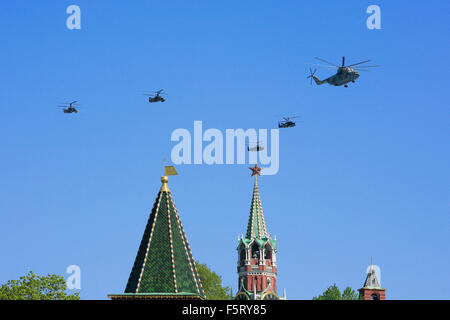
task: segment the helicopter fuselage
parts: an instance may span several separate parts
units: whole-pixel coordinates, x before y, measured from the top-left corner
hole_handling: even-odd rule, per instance
[[[264,147],[258,145],[255,147],[247,147],[247,150],[250,151],[258,151],[256,152],[264,150]]]
[[[279,128],[286,128],[295,127],[296,125],[295,123],[291,121],[286,121],[288,122],[279,122],[278,125]]]
[[[160,102],[165,102],[165,99],[163,97],[159,96],[154,96],[156,97],[150,97],[149,100],[150,103],[157,102],[162,101]]]
[[[340,86],[344,85],[346,88],[348,83],[353,82],[354,82],[359,78],[360,74],[356,71],[350,68],[346,67],[340,67],[335,75],[332,76],[323,80],[320,80],[317,76],[313,75],[311,76],[314,80],[317,85],[321,85],[322,84],[327,83],[334,86]]]
[[[338,86],[346,85],[348,83],[353,82],[357,79],[359,78],[360,74],[356,71],[350,68],[344,68],[346,67],[342,68],[339,68],[337,73],[334,75],[324,80],[325,81],[331,85]]]
[[[76,108],[70,107],[66,109],[63,109],[63,112],[66,113],[78,113],[78,110]]]

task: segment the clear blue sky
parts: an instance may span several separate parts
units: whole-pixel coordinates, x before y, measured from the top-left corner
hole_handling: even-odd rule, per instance
[[[273,128],[281,115],[301,114],[303,120],[296,128],[280,131],[280,170],[277,175],[261,177],[259,185],[268,231],[278,237],[279,292],[286,288],[289,299],[310,299],[332,284],[361,288],[371,256],[382,271],[381,285],[387,288],[388,299],[450,299],[449,144],[449,1],[339,1],[256,1],[21,1],[3,2],[0,8],[1,69],[0,76],[0,181],[1,249],[0,284],[33,270],[38,274],[57,273],[65,276],[66,267],[73,264],[81,266],[82,299],[106,299],[107,293],[123,293],[149,213],[161,184],[162,158],[170,158],[170,133],[177,128],[192,129],[194,120],[202,120],[205,128]],[[246,231],[253,182],[246,165],[181,165],[169,183],[195,258],[223,276],[224,284],[237,289],[236,254],[237,235]],[[369,59],[383,66],[366,73],[351,87],[311,86],[305,78],[315,55],[338,63],[344,54],[349,63]],[[82,30],[66,29],[66,8],[75,3],[82,9]],[[366,29],[366,8],[373,3],[381,6],[382,30]],[[142,92],[164,88],[170,95],[164,104],[148,104]],[[78,115],[64,115],[56,104],[78,99],[84,108]],[[320,69],[317,74],[321,78],[332,74],[332,69]]]

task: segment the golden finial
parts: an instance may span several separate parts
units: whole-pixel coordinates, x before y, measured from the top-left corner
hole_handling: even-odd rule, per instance
[[[169,175],[178,175],[177,171],[176,171],[175,167],[171,166],[165,166],[164,169],[164,176],[161,177],[162,186],[160,190],[161,191],[165,192],[169,192],[168,184],[167,184],[169,179],[168,178]]]
[[[167,192],[169,192],[170,191],[168,187],[168,180],[169,180],[167,176],[162,176],[161,179],[162,185],[160,191]]]

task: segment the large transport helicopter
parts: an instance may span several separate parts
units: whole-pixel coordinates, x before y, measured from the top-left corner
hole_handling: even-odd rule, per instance
[[[77,101],[72,101],[74,102],[67,103],[64,105],[60,105],[56,107],[64,108],[63,111],[65,113],[76,113],[80,112],[73,106],[79,106],[79,104],[77,104]]]
[[[160,95],[166,95],[166,94],[161,92],[163,92],[163,89],[160,90],[150,94],[145,94],[143,95],[149,96],[149,101],[150,103],[159,102],[165,102],[165,98]]]
[[[347,88],[350,82],[354,83],[360,76],[359,71],[370,71],[365,68],[380,67],[378,66],[366,66],[366,65],[354,68],[351,68],[371,61],[372,60],[368,60],[346,66],[345,63],[345,57],[342,57],[342,64],[343,65],[339,66],[323,59],[315,57],[315,59],[326,63],[331,66],[327,66],[321,65],[319,66],[329,67],[333,66],[338,69],[336,74],[327,78],[321,81],[315,74],[317,70],[312,71],[310,68],[310,74],[307,78],[311,78],[311,85],[313,79],[317,85],[327,83],[334,86],[343,86]]]

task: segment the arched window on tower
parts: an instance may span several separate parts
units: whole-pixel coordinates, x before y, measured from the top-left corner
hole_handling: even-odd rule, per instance
[[[255,242],[252,246],[251,253],[252,258],[255,259],[259,259],[260,255],[259,247]]]
[[[239,261],[240,259],[240,265],[244,265],[245,264],[246,256],[246,252],[245,247],[241,247],[240,252],[240,256]]]
[[[266,245],[265,248],[264,259],[268,260],[272,259],[272,254],[271,247],[268,245]]]
[[[374,293],[373,293],[370,298],[372,299],[370,300],[379,300],[379,298],[378,294]]]

